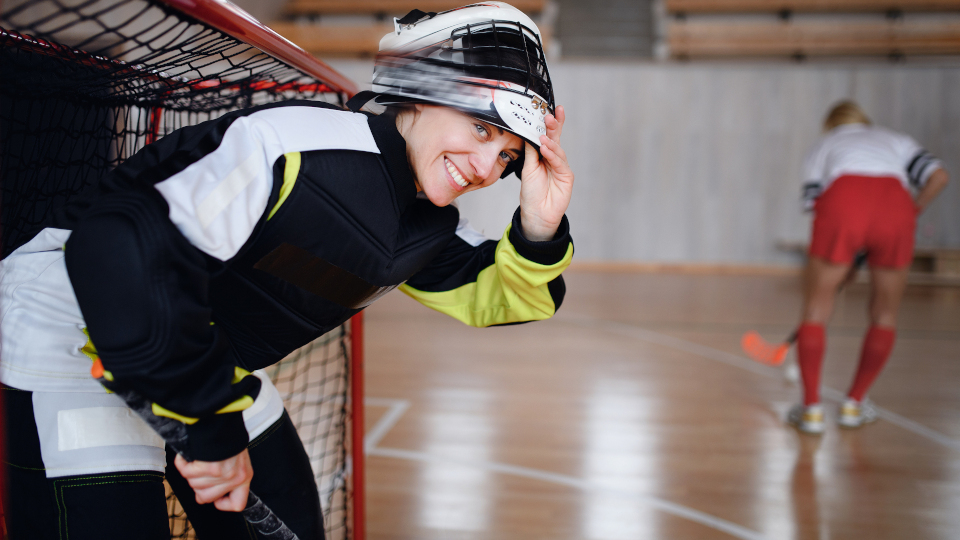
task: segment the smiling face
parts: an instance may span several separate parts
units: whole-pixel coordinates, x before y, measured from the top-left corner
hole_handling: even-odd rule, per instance
[[[516,135],[476,119],[449,107],[419,104],[397,116],[398,129],[406,141],[408,158],[416,179],[418,191],[422,191],[432,203],[438,206],[445,206],[464,193],[487,187],[496,182],[509,162],[520,157],[524,149],[524,141]]]

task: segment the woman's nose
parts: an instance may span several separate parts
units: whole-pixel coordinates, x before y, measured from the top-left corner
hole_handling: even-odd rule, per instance
[[[471,164],[480,180],[487,180],[496,166],[500,151],[484,149],[483,151],[476,153],[471,156]]]

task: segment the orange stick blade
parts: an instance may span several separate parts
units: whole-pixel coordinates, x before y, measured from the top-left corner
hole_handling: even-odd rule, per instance
[[[771,344],[765,340],[755,331],[748,331],[743,336],[741,340],[741,346],[744,352],[752,359],[765,365],[777,366],[782,364],[789,349],[789,343]]]

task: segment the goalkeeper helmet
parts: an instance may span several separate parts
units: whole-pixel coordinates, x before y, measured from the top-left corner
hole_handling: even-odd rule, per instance
[[[535,23],[521,11],[503,2],[483,2],[439,13],[425,13],[415,9],[395,22],[395,30],[381,39],[375,63],[372,86],[377,104],[394,105],[413,102],[449,106],[480,120],[514,133],[539,148],[539,137],[546,134],[545,115],[554,113],[555,107],[552,85],[544,56],[541,35]],[[502,176],[522,170],[522,157],[510,164]]]

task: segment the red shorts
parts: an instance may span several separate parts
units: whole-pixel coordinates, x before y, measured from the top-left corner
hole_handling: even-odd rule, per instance
[[[816,201],[810,255],[838,264],[851,264],[857,252],[865,249],[870,267],[905,268],[912,262],[917,211],[912,197],[896,177],[869,177],[846,175],[835,180]]]

